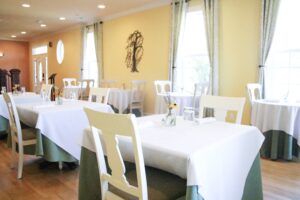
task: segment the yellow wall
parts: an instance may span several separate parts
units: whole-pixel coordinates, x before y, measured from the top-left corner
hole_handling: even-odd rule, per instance
[[[54,34],[44,38],[31,41],[30,44],[30,53],[32,47],[36,46],[40,46],[42,44],[47,44],[51,41],[54,45],[52,47],[48,47],[48,72],[50,76],[53,73],[57,73],[56,77],[55,82],[57,86],[62,86],[62,78],[71,77],[80,78],[80,60],[81,38],[81,33],[80,28],[76,28],[65,32]],[[61,39],[64,44],[64,58],[62,64],[58,64],[56,57],[56,48],[57,42]],[[31,80],[33,80],[32,75],[33,75],[32,70],[33,70],[32,61],[31,57]]]
[[[154,87],[153,80],[168,79],[168,63],[170,27],[170,10],[169,6],[165,6],[159,8],[148,10],[147,11],[104,22],[103,31],[103,47],[104,55],[103,53],[104,67],[104,79],[114,79],[126,83],[128,85],[130,80],[142,79],[147,81],[146,85],[145,110],[146,113],[153,113],[155,100],[154,95]],[[138,66],[139,73],[132,73],[129,68],[126,68],[125,59],[127,53],[125,48],[127,44],[126,42],[129,35],[136,30],[139,30],[142,34],[144,38],[143,48],[144,46],[144,53],[141,61]]]
[[[247,83],[254,82],[257,80],[259,57],[259,43],[260,21],[261,0],[220,0],[220,17],[219,38],[220,36],[219,45],[219,63],[220,67],[219,72],[220,82],[220,95],[229,96],[246,96],[246,92],[245,88]],[[250,123],[250,107],[248,99],[244,110],[243,123]]]
[[[128,87],[129,80],[142,79],[147,81],[145,103],[146,105],[145,112],[150,113],[154,113],[154,106],[155,102],[153,81],[159,79],[168,79],[168,74],[170,27],[170,6],[165,6],[153,9],[108,21],[105,21],[103,25],[103,45],[104,79],[114,79],[127,84]],[[260,0],[221,0],[219,5],[220,9],[219,46],[219,59],[220,95],[229,96],[246,96],[246,92],[245,88],[246,84],[257,80],[257,72],[259,49],[260,13],[261,5]],[[41,40],[34,40],[30,46],[43,43],[53,42],[54,46],[49,49],[49,67],[50,73],[58,73],[57,83],[60,83],[62,77],[75,77],[79,78],[80,54],[81,43],[80,36],[80,28],[54,35]],[[125,51],[127,37],[137,29],[144,35],[144,55],[138,67],[139,73],[131,73],[130,69],[126,68],[125,62],[126,50]],[[58,39],[62,39],[65,46],[65,59],[60,66],[56,60],[56,44]],[[249,123],[250,119],[250,108],[248,100],[247,102],[242,123]]]

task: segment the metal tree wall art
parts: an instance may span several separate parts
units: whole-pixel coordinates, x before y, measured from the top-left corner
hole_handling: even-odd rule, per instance
[[[137,68],[137,66],[141,60],[142,58],[144,49],[143,48],[143,41],[144,39],[141,33],[142,32],[140,32],[136,30],[128,37],[127,41],[127,45],[126,50],[127,50],[126,63],[127,68],[131,68],[131,72],[139,72]]]

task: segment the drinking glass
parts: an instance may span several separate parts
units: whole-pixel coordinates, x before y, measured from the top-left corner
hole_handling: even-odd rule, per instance
[[[21,92],[23,95],[26,91],[26,88],[25,87],[21,87]]]
[[[194,121],[195,116],[195,112],[193,108],[184,108],[183,119],[185,120]]]
[[[6,87],[4,86],[2,86],[1,91],[2,95],[4,93],[6,93]]]

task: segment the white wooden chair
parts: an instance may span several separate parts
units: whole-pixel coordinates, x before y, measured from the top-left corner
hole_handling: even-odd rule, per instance
[[[40,95],[41,93],[43,96],[43,98],[47,99],[45,100],[50,100],[51,96],[51,92],[53,85],[51,84],[42,84],[41,89]]]
[[[92,131],[92,134],[95,146],[97,160],[98,164],[102,198],[102,200],[107,199],[115,200],[126,199],[139,199],[144,200],[151,199],[155,200],[160,199],[176,199],[184,195],[186,190],[186,180],[182,179],[177,176],[171,174],[154,168],[145,168],[140,135],[135,116],[130,114],[118,114],[104,113],[86,108],[85,109]],[[121,153],[118,144],[117,136],[126,136],[126,138],[130,139],[132,148],[129,146],[132,150],[135,162],[135,169],[127,170]],[[105,154],[107,159],[111,172],[110,174],[107,169],[107,164],[105,160]]]
[[[154,82],[156,93],[156,95],[163,95],[167,93],[172,91],[172,85],[171,81],[167,80],[158,80],[154,81]]]
[[[100,87],[107,88],[113,88],[117,87],[117,81],[115,80],[101,80],[100,83]]]
[[[131,114],[132,112],[132,110],[135,109],[139,109],[141,114],[141,116],[143,116],[144,106],[144,89],[146,81],[142,80],[132,80],[131,83],[131,92],[130,99],[129,110]]]
[[[90,88],[93,88],[95,83],[95,80],[93,79],[80,79],[82,80],[78,80],[78,81],[80,88],[80,99],[83,100],[88,100],[90,91]]]
[[[247,86],[247,91],[249,100],[252,105],[252,103],[253,101],[259,99],[261,99],[262,95],[261,96],[262,90],[262,86],[260,84],[256,83],[248,83]]]
[[[9,118],[10,130],[12,145],[12,155],[11,166],[13,169],[16,155],[16,146],[18,143],[18,171],[17,178],[20,179],[22,178],[23,167],[24,157],[24,146],[31,145],[35,145],[36,143],[36,130],[30,128],[26,129],[22,129],[21,126],[17,110],[15,104],[10,94],[4,93],[3,96],[7,106],[9,114]]]
[[[75,78],[63,78],[63,82],[64,88],[68,88],[72,87],[77,86],[77,79]]]
[[[203,118],[204,114],[204,109],[207,108],[212,108],[214,113],[214,116],[217,120],[222,121],[230,122],[240,124],[242,119],[243,110],[245,102],[245,98],[243,97],[224,97],[220,96],[202,95],[200,101],[199,118]]]
[[[108,102],[109,95],[110,91],[110,88],[90,88],[89,96],[88,101],[92,102],[94,97],[95,99],[95,101],[100,103],[107,104]]]

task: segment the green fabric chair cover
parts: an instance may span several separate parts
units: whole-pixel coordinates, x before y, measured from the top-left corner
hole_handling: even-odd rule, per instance
[[[267,158],[274,160],[278,159],[291,160],[293,159],[293,156],[300,158],[300,148],[297,143],[297,140],[290,135],[282,131],[271,130],[263,133],[265,137],[265,139],[260,152],[262,157]]]
[[[95,153],[83,147],[82,146],[81,155],[80,165],[79,184],[79,200],[96,200],[101,199],[100,182],[97,162]],[[256,158],[253,163],[247,178],[244,190],[243,200],[263,200],[262,184],[260,166],[260,158],[258,154]],[[204,200],[198,193],[198,186],[187,186],[186,196],[179,199],[192,200]]]

